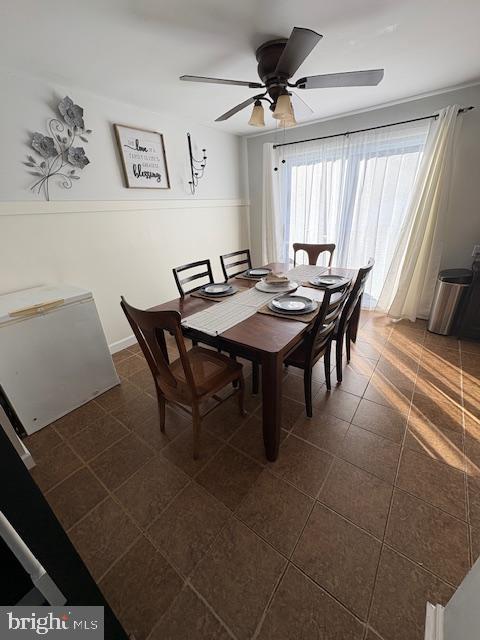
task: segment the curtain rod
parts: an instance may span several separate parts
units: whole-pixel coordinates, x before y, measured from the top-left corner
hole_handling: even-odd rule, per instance
[[[402,121],[361,129],[335,134],[296,141],[277,144],[272,145],[274,149],[281,147],[304,143],[321,140],[338,137],[347,136],[353,134],[399,125],[431,119],[437,119],[439,114],[433,114],[428,116],[420,117]],[[461,108],[458,113],[463,113],[468,112],[474,109],[474,105],[469,107]]]

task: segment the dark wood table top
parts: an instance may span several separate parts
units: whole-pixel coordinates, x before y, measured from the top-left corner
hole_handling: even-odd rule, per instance
[[[306,331],[309,325],[303,322],[257,313],[220,334],[222,340],[242,345],[252,350],[273,353],[285,352],[298,341],[299,337]],[[150,311],[175,310],[179,312],[183,318],[203,310],[213,304],[220,303],[188,295],[183,298],[178,298],[151,308]],[[357,270],[331,267],[329,272],[336,275],[344,275],[353,279],[356,275]],[[286,272],[292,269],[291,265],[279,263],[272,263],[267,266],[277,272]],[[254,286],[256,281],[236,280],[239,286]]]

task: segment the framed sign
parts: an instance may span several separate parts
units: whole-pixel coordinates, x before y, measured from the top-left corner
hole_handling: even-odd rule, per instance
[[[164,145],[163,135],[155,131],[147,130],[114,124],[114,127],[122,161],[126,184],[127,188],[142,188],[169,189],[170,185]]]

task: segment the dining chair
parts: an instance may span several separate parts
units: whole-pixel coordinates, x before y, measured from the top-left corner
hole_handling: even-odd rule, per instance
[[[235,277],[248,269],[252,268],[251,258],[249,249],[246,249],[219,256],[225,280],[226,283],[229,278]],[[237,270],[236,267],[240,267]]]
[[[360,315],[362,297],[369,274],[374,265],[374,259],[370,258],[367,265],[359,270],[356,279],[345,304],[334,332],[333,338],[336,342],[336,375],[338,384],[342,382],[342,364],[343,344],[345,339],[347,362],[350,362],[351,350],[351,342],[356,340],[356,336]]]
[[[306,334],[301,343],[285,359],[285,365],[299,368],[304,371],[304,387],[306,411],[308,417],[312,417],[313,413],[312,406],[312,368],[323,355],[327,390],[331,389],[330,367],[332,338],[336,323],[348,295],[351,283],[347,280],[338,285],[325,288],[320,308],[312,327]]]
[[[203,286],[214,281],[211,266],[210,260],[206,259],[186,264],[173,268],[172,270],[177,287],[181,297],[198,290]],[[208,278],[208,280],[187,290],[184,285],[202,278]],[[194,272],[184,277],[184,272],[190,272]],[[201,270],[202,267],[206,270]]]
[[[332,263],[333,255],[336,245],[334,244],[319,244],[297,243],[293,243],[294,259],[294,266],[296,266],[296,256],[297,252],[302,250],[306,252],[308,256],[309,261],[308,265],[316,265],[318,258],[320,254],[325,252],[329,253],[329,257],[328,266],[330,267]]]
[[[161,432],[165,432],[165,410],[167,401],[172,403],[191,414],[193,421],[193,458],[198,460],[200,449],[200,433],[202,419],[213,409],[207,410],[202,416],[201,403],[211,398],[219,402],[214,408],[233,395],[238,394],[240,415],[244,415],[244,383],[242,365],[222,354],[200,347],[194,347],[187,351],[181,329],[181,315],[175,311],[143,311],[130,306],[122,295],[121,306],[144,354],[152,374],[155,386],[158,404],[160,427]],[[174,337],[179,356],[175,361],[169,362],[165,338],[165,331]],[[222,399],[217,394],[221,389],[232,383],[236,384],[236,389],[226,398]]]

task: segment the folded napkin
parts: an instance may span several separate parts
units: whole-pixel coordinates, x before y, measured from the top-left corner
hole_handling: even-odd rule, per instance
[[[264,280],[267,284],[278,285],[286,284],[290,281],[289,280],[288,276],[282,273],[277,274],[272,272],[267,275],[264,279]]]

